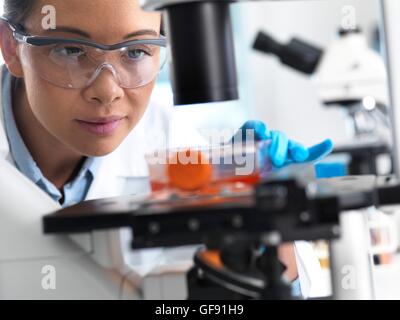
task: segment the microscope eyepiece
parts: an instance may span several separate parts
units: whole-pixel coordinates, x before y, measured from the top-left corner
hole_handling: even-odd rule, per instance
[[[263,32],[259,32],[254,43],[253,48],[264,53],[268,53],[276,55],[280,59],[282,63],[306,74],[312,74],[316,69],[323,53],[322,50],[297,38],[293,38],[288,44],[280,44],[270,36]]]

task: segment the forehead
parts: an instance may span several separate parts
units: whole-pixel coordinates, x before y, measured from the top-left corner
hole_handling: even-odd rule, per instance
[[[42,22],[51,18],[50,11],[42,10],[51,6],[54,8],[56,29],[57,26],[77,28],[91,35],[93,39],[106,42],[120,39],[127,34],[144,29],[152,29],[159,32],[161,17],[159,13],[143,11],[139,4],[139,0],[49,0],[37,0],[32,13],[26,21],[26,26],[29,30],[33,30],[39,34],[46,32],[43,28]]]

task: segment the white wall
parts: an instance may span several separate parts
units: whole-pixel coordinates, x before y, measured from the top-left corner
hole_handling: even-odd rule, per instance
[[[3,2],[5,1],[1,0],[0,1],[0,16],[3,15]],[[2,65],[4,61],[1,53],[0,55],[0,65]]]
[[[308,144],[314,143],[329,136],[336,142],[346,139],[344,115],[340,110],[328,110],[319,103],[312,83],[308,77],[282,66],[276,58],[257,53],[249,49],[247,58],[248,64],[248,71],[247,76],[249,83],[247,87],[248,93],[252,98],[250,106],[254,117],[264,120],[273,128],[287,132],[290,136]],[[336,36],[336,32],[343,18],[342,8],[346,5],[353,5],[356,10],[357,23],[366,31],[370,32],[379,17],[379,8],[377,0],[327,0],[313,1],[281,1],[240,3],[241,23],[244,33],[243,45],[250,47],[258,30],[262,29],[280,40],[285,42],[295,35],[319,46],[324,47]]]

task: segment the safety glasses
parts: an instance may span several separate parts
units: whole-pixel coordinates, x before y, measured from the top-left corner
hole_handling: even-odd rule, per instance
[[[154,80],[166,61],[166,41],[165,37],[154,39],[142,39],[128,41],[113,45],[105,45],[82,39],[73,39],[58,37],[50,37],[34,36],[26,34],[21,26],[12,23],[4,18],[0,18],[10,26],[14,39],[23,45],[21,49],[21,60],[24,65],[32,69],[41,77],[51,83],[62,88],[81,89],[91,85],[104,70],[111,73],[122,88],[133,89],[147,85]]]

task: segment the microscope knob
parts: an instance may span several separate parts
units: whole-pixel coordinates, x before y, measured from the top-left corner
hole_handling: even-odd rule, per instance
[[[239,272],[245,272],[249,270],[252,264],[254,255],[253,248],[253,244],[246,239],[237,238],[232,241],[226,239],[221,247],[221,260],[225,267],[234,271]]]

